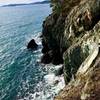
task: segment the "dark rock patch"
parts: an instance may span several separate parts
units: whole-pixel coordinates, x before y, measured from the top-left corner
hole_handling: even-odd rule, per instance
[[[53,56],[52,63],[55,65],[63,64],[63,59],[61,54],[60,51],[57,50],[53,52]]]
[[[36,50],[38,46],[33,38],[28,44],[27,47],[29,49]]]
[[[51,63],[55,65],[63,64],[63,59],[61,53],[60,54],[59,50],[49,50],[49,51],[45,51],[47,52],[43,54],[45,55],[42,56],[41,62],[45,64],[47,64]],[[45,48],[41,49],[44,50]],[[47,47],[46,49],[47,50]],[[43,52],[43,51],[42,50],[42,52]]]
[[[52,59],[50,55],[47,53],[43,55],[41,59],[41,63],[47,64],[51,63]]]
[[[47,53],[49,50],[48,44],[43,40],[42,41],[42,46],[43,44],[42,53]]]

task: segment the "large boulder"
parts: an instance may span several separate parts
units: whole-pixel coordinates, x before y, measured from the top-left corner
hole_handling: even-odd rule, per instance
[[[28,43],[27,48],[30,49],[34,50],[37,49],[38,45],[36,43],[34,39],[33,39]]]

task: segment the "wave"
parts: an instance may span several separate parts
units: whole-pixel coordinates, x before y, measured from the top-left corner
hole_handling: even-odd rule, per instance
[[[19,28],[25,27],[29,26],[33,24],[32,22],[22,25],[20,25]]]
[[[54,69],[59,69],[57,68],[62,66],[61,65],[57,66],[52,65],[52,66],[51,65],[52,64],[46,65],[46,68],[48,65],[48,68],[50,68],[50,70],[49,70],[50,73],[49,73],[44,76],[42,81],[41,81],[36,85],[34,91],[36,92],[32,93],[29,93],[29,95],[23,99],[30,100],[53,100],[53,99],[59,92],[59,91],[65,87],[65,84],[63,75],[59,76],[56,76],[55,73],[51,73],[51,68],[50,67],[54,67],[53,69],[56,70]],[[22,100],[21,98],[20,100]]]

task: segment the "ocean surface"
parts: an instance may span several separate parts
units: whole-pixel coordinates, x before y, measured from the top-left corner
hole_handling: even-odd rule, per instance
[[[41,35],[42,27],[42,23],[46,16],[48,16],[51,12],[51,10],[49,4],[40,4],[38,5],[16,6],[17,7],[0,7],[0,100],[53,100],[53,97],[64,87],[64,83],[63,76],[56,76],[55,73],[58,68],[62,66],[62,65],[57,66],[51,65],[53,64],[45,65],[39,63],[42,55],[41,50],[42,49],[41,40],[39,37]],[[38,50],[34,51],[27,50],[26,45],[27,47],[28,42],[33,38],[35,39],[37,44],[39,45]],[[57,80],[59,81],[55,84],[53,83]]]

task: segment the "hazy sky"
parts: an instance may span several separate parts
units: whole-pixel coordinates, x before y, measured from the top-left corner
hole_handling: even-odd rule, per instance
[[[26,3],[28,3],[40,1],[45,1],[43,0],[0,0],[0,5],[13,4]]]

